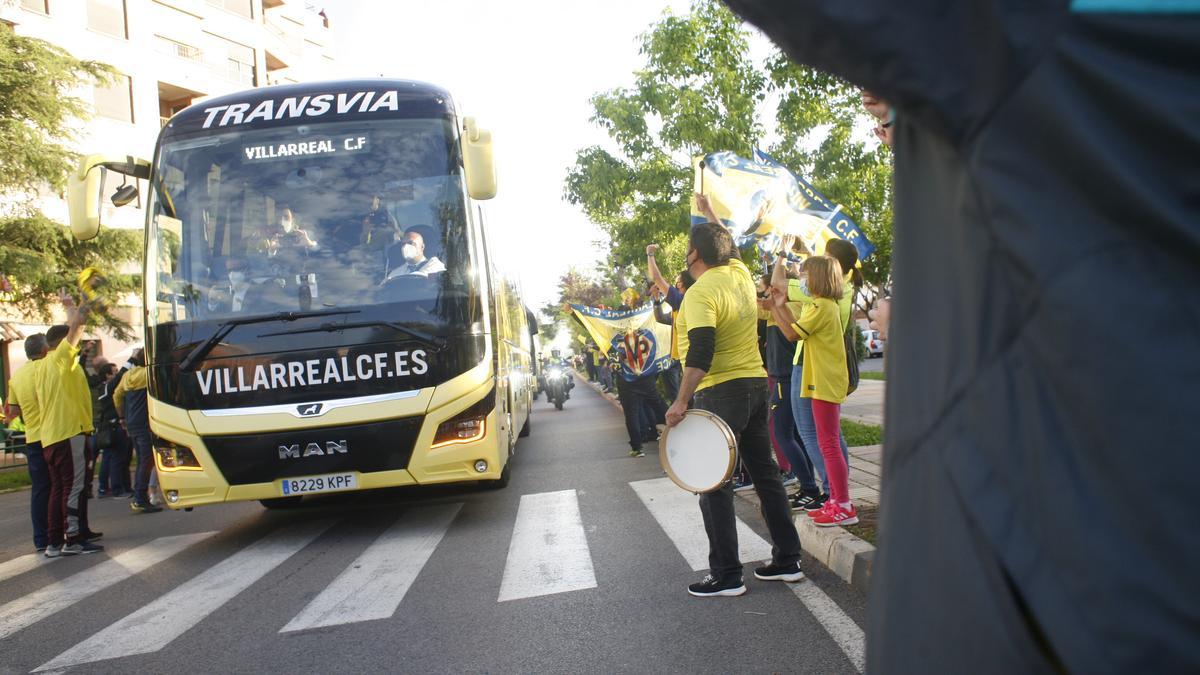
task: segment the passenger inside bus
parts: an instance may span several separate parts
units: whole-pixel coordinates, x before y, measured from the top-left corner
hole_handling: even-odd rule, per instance
[[[395,218],[382,206],[381,195],[375,192],[371,198],[369,210],[360,217],[347,219],[336,226],[330,234],[331,244],[334,249],[343,253],[360,246],[365,247],[369,250],[382,251],[401,237],[402,232]]]

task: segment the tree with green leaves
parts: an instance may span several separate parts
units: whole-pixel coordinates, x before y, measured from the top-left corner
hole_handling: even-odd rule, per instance
[[[643,264],[645,244],[686,237],[692,191],[691,156],[721,148],[748,155],[762,134],[755,111],[766,95],[766,77],[749,56],[749,33],[730,11],[714,0],[700,0],[686,16],[666,15],[641,37],[641,52],[646,58],[646,68],[636,73],[634,86],[605,91],[592,97],[593,121],[607,131],[616,152],[597,146],[581,150],[566,179],[565,198],[582,207],[586,215],[609,234],[613,245],[608,267]]]
[[[864,127],[870,118],[861,106],[858,89],[832,76],[798,66],[777,51],[766,63],[757,63],[751,54],[749,32],[731,12],[715,0],[698,0],[686,16],[665,15],[642,36],[640,50],[646,61],[631,87],[613,89],[594,95],[592,121],[608,132],[609,147],[594,146],[580,150],[565,180],[564,196],[607,233],[613,246],[599,273],[615,282],[627,279],[630,266],[643,267],[645,244],[659,243],[658,263],[664,275],[673,276],[683,267],[693,188],[691,157],[724,149],[748,157],[755,147],[764,147],[793,172],[804,176],[854,218],[878,249],[863,265],[869,284],[886,284],[890,268],[891,232],[891,160],[889,151],[872,140]],[[775,102],[774,120],[769,132],[762,122],[760,108]]]
[[[91,265],[107,275],[110,295],[115,298],[138,287],[140,275],[124,273],[142,254],[142,232],[110,229],[88,243],[74,240],[64,225],[54,222],[36,210],[36,199],[43,194],[61,194],[78,158],[69,145],[76,137],[71,124],[91,116],[91,106],[69,92],[85,84],[110,82],[114,71],[103,63],[76,59],[61,49],[42,40],[16,35],[9,27],[0,28],[0,210],[0,300],[20,314],[50,322],[60,289],[76,289],[79,271]],[[91,321],[128,340],[130,326],[106,310],[94,313]]]

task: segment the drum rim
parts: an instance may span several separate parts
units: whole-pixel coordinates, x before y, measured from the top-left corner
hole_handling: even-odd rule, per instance
[[[659,453],[660,463],[670,479],[679,487],[695,494],[702,494],[716,491],[729,481],[735,467],[737,458],[737,445],[736,438],[728,424],[716,414],[706,410],[693,408],[685,411],[684,416],[692,415],[705,417],[716,423],[717,428],[721,431],[727,442],[729,450],[729,458],[723,479],[714,485],[706,488],[700,488],[687,484],[676,475],[668,461],[667,440],[671,431],[675,427],[668,427],[661,436],[659,440]]]

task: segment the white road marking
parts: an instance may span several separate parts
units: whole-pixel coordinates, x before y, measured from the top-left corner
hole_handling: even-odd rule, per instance
[[[198,624],[202,620],[309,544],[333,524],[333,519],[293,525],[276,531],[223,560],[202,573],[66,651],[33,672],[39,672],[132,655],[157,652]]]
[[[159,538],[132,550],[120,554],[63,580],[49,585],[0,607],[0,640],[5,638],[58,612],[77,603],[90,596],[165,560],[198,542],[212,536],[215,531]]]
[[[443,537],[463,505],[459,503],[414,509],[406,513],[381,535],[326,588],[279,632],[285,632],[389,618],[394,614],[405,595]]]
[[[47,558],[41,553],[33,553],[18,557],[0,564],[0,582],[19,575],[41,566],[61,560],[61,558]]]
[[[498,602],[560,593],[596,587],[597,583],[575,489],[555,492],[523,495],[520,502],[501,585]]]
[[[635,492],[694,571],[709,570],[708,558],[709,545],[698,502],[698,497],[678,487],[668,478],[660,478],[629,483]],[[752,530],[739,518],[736,523],[740,558],[743,562],[770,560],[772,556],[770,544]]]
[[[865,670],[865,633],[833,600],[811,581],[805,581],[787,585],[801,601],[838,645],[860,674]]]

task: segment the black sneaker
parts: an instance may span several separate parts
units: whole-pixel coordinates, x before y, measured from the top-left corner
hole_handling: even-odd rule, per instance
[[[817,502],[823,503],[822,495],[811,495],[801,492],[796,494],[789,499],[790,506],[793,511],[807,510],[808,505]]]
[[[739,596],[747,592],[741,578],[735,578],[723,581],[710,574],[701,581],[688,586],[688,593],[697,597],[734,596]]]
[[[62,549],[62,555],[66,556],[73,555],[82,555],[96,553],[103,551],[105,547],[86,541],[64,545]]]
[[[82,535],[82,539],[86,541],[95,541],[101,539],[103,536],[103,532],[98,532],[90,531]]]
[[[154,513],[162,511],[162,508],[151,504],[142,504],[136,501],[130,504],[131,510],[136,513]]]
[[[793,563],[785,566],[772,563],[755,568],[754,575],[757,579],[791,582],[799,581],[805,578],[798,563]]]
[[[810,502],[802,507],[804,511],[809,512],[820,511],[828,499],[828,495],[823,494],[817,497],[816,497]]]

